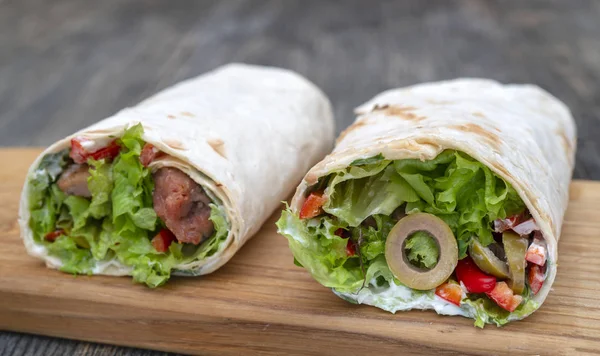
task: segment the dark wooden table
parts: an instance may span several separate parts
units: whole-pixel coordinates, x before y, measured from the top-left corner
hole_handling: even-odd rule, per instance
[[[575,178],[600,179],[600,66],[600,2],[592,0],[514,1],[323,1],[319,0],[269,1],[86,1],[0,0],[0,146],[45,145],[107,116],[185,78],[196,75],[228,62],[237,61],[291,68],[308,77],[328,94],[335,108],[338,132],[353,121],[352,108],[382,90],[421,82],[465,76],[488,77],[505,82],[531,82],[542,86],[564,101],[571,109],[577,122],[579,135]],[[158,355],[162,353],[5,332],[0,335],[0,355]]]

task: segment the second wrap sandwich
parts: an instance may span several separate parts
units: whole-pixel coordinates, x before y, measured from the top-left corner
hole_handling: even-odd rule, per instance
[[[531,85],[502,85],[494,81],[478,79],[460,79],[451,81],[425,84],[384,92],[358,108],[356,122],[342,133],[333,152],[309,171],[298,188],[290,206],[278,222],[279,231],[287,238],[297,264],[306,268],[316,280],[348,301],[373,305],[391,312],[413,309],[432,309],[441,314],[473,317],[479,327],[487,323],[502,324],[525,317],[540,307],[549,293],[555,277],[558,257],[557,245],[568,200],[568,191],[573,167],[576,142],[575,125],[568,109],[558,100],[539,88]]]
[[[48,266],[72,273],[119,275],[132,275],[135,280],[153,287],[164,283],[171,274],[198,275],[210,273],[226,263],[259,228],[274,210],[291,192],[304,173],[331,149],[333,142],[333,121],[329,101],[319,89],[296,73],[281,69],[236,64],[226,66],[169,88],[135,106],[61,140],[46,149],[31,166],[22,194],[19,216],[21,235],[29,253],[44,260]]]

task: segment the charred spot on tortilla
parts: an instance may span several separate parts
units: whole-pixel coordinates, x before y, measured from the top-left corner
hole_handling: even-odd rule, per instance
[[[336,143],[340,142],[341,140],[351,132],[362,126],[366,125],[366,122],[362,120],[361,121],[357,121],[353,124],[351,125],[342,132],[338,138],[337,137]]]
[[[187,149],[184,144],[180,141],[175,139],[173,139],[167,138],[169,139],[164,139],[163,142],[168,146],[174,149],[179,150],[187,150]]]
[[[501,147],[500,144],[501,140],[497,135],[477,124],[471,123],[466,123],[468,124],[454,125],[450,127],[454,129],[462,132],[466,132],[475,134],[483,138],[490,146],[499,151]]]
[[[561,142],[563,146],[565,149],[569,163],[571,163],[572,165],[571,158],[571,153],[573,150],[573,146],[571,142],[568,138],[563,130],[557,130],[556,132],[559,136],[562,142]]]
[[[176,117],[176,116],[169,114],[168,116],[167,114],[167,118],[171,119],[175,119]]]
[[[446,105],[453,104],[453,102],[451,101],[438,100],[432,99],[427,99],[426,102],[430,104],[437,105]]]
[[[416,111],[417,108],[410,106],[400,106],[386,105],[383,107],[377,107],[377,106],[373,108],[372,112],[380,112],[387,116],[393,116],[402,118],[413,121],[420,121],[426,118],[422,116],[418,116],[410,111]]]
[[[388,108],[389,106],[390,105],[386,104],[379,106],[379,104],[375,104],[375,105],[372,110],[372,111],[383,110]]]
[[[473,112],[472,115],[480,118],[486,118],[486,117],[483,113],[476,111],[478,112]]]
[[[181,112],[182,117],[183,116],[190,117],[194,117],[196,116],[189,112]]]
[[[211,138],[207,140],[208,145],[219,155],[224,158],[227,159],[223,140],[219,138]]]
[[[507,169],[502,165],[496,162],[492,162],[491,165],[493,167],[495,171],[502,173],[502,177],[510,177],[511,175]]]

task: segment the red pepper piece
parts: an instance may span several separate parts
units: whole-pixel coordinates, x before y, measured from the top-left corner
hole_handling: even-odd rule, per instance
[[[470,257],[466,257],[458,262],[455,272],[458,280],[464,284],[468,292],[473,293],[484,293],[492,291],[496,285],[496,278],[486,274],[480,270]]]
[[[99,160],[103,159],[110,160],[114,159],[119,153],[121,148],[117,143],[116,140],[111,142],[108,146],[100,149],[90,154],[89,156],[95,160]]]
[[[441,298],[455,305],[460,306],[460,301],[461,303],[463,293],[462,289],[460,285],[455,283],[449,283],[447,282],[437,287],[435,294]]]
[[[530,266],[528,278],[529,284],[532,291],[535,296],[543,286],[544,278],[544,274],[541,267],[535,264],[531,264]]]
[[[58,229],[56,230],[48,233],[43,237],[47,240],[52,242],[56,240],[59,236],[64,235],[64,230],[60,229]]]
[[[327,197],[325,197],[323,192],[312,192],[307,198],[303,204],[299,214],[300,219],[307,219],[315,217],[323,213],[322,207],[325,203],[327,201]]]
[[[166,229],[162,229],[152,240],[151,242],[155,249],[159,252],[166,252],[171,244],[176,238],[174,234],[170,230]]]
[[[523,297],[519,295],[514,295],[512,289],[508,286],[506,282],[502,281],[497,283],[493,290],[487,293],[488,297],[495,301],[500,307],[508,311],[513,312],[520,304],[523,300]]]

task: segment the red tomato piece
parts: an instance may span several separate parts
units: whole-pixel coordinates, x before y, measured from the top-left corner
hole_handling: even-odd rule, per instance
[[[493,290],[487,293],[488,297],[492,299],[495,302],[501,307],[507,311],[512,312],[520,305],[523,300],[523,297],[519,295],[514,295],[512,289],[508,286],[506,282],[502,281],[497,283]]]
[[[545,242],[542,238],[537,236],[538,232],[537,231],[532,243],[529,247],[527,251],[525,259],[529,262],[533,263],[539,266],[543,266],[546,261],[546,251]]]
[[[54,241],[60,236],[64,234],[64,230],[60,229],[55,230],[55,231],[47,233],[44,237],[46,240],[54,242],[52,241]]]
[[[460,301],[461,303],[463,293],[462,289],[460,285],[455,283],[449,283],[447,282],[437,287],[435,294],[441,298],[455,305],[460,306]]]
[[[149,164],[157,158],[165,154],[162,152],[157,148],[151,144],[150,143],[146,143],[143,147],[140,156],[140,161],[144,167],[148,167]]]
[[[119,153],[121,147],[117,144],[116,140],[111,142],[108,146],[100,149],[88,155],[95,160],[99,160],[104,159],[111,160],[115,158]]]
[[[308,196],[303,204],[299,214],[300,219],[307,219],[315,217],[319,215],[323,212],[322,206],[326,203],[328,197],[325,197],[323,192],[313,192]]]
[[[166,252],[171,244],[176,238],[170,230],[166,229],[162,229],[152,240],[151,242],[155,249],[159,252]]]
[[[78,164],[82,164],[86,162],[89,156],[89,154],[85,149],[81,143],[87,139],[80,137],[76,137],[71,140],[71,150],[69,154],[73,161]]]
[[[356,254],[356,249],[355,245],[353,241],[349,239],[346,246],[346,252],[348,256],[355,256]]]
[[[480,270],[470,257],[459,260],[455,271],[457,279],[464,284],[468,292],[473,293],[485,293],[493,290],[496,285],[496,278],[486,274]]]
[[[541,267],[535,264],[531,264],[530,266],[528,278],[529,284],[532,291],[534,295],[536,295],[542,287],[545,278],[543,273]]]

